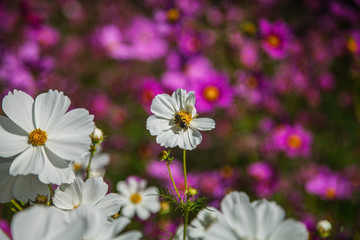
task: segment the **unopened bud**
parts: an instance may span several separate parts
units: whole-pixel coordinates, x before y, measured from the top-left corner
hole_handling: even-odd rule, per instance
[[[328,220],[324,219],[326,220],[322,220],[317,223],[317,230],[320,237],[324,238],[329,236],[331,231],[332,227],[331,223]]]
[[[38,195],[35,199],[35,203],[42,204],[47,204],[48,200],[47,196],[42,195]]]
[[[95,144],[99,144],[103,142],[104,138],[103,131],[100,129],[96,127],[95,128],[91,135],[90,136],[91,138],[93,143]]]
[[[161,204],[160,214],[166,214],[170,212],[170,204],[168,202],[164,201],[162,201]]]
[[[198,192],[198,190],[194,188],[190,187],[187,192],[187,194],[191,196],[195,196]]]
[[[167,151],[165,150],[161,152],[158,156],[159,161],[170,160],[171,160],[169,156],[170,156],[170,151]]]

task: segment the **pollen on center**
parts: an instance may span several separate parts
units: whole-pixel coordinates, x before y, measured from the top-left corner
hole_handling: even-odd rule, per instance
[[[300,148],[302,144],[302,139],[296,134],[292,134],[288,137],[287,142],[288,144],[291,148],[296,149]]]
[[[28,140],[28,142],[34,146],[40,146],[44,145],[47,140],[47,136],[48,138],[46,131],[44,131],[38,128],[38,129],[33,130],[29,135]]]
[[[205,98],[207,100],[211,102],[215,101],[219,98],[220,94],[219,89],[215,86],[207,86],[203,91],[203,95]]]
[[[142,198],[142,197],[139,193],[135,193],[131,195],[130,200],[133,204],[137,204],[141,202]]]
[[[280,45],[280,40],[278,36],[271,34],[273,35],[269,35],[267,38],[267,42],[273,47],[279,47]]]

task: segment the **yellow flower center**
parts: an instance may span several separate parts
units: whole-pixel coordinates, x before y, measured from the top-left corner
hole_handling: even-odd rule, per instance
[[[220,93],[218,88],[215,86],[207,86],[203,91],[203,95],[205,98],[207,100],[211,102],[216,101],[219,97]]]
[[[358,51],[359,49],[359,47],[355,40],[353,38],[349,38],[351,39],[348,39],[347,43],[347,47],[349,50],[349,51],[354,53]]]
[[[179,18],[180,17],[180,13],[177,9],[173,8],[174,9],[169,9],[167,13],[167,17],[168,21],[172,22],[176,22]]]
[[[302,145],[302,141],[300,137],[296,134],[292,134],[288,137],[287,141],[288,145],[292,148],[294,149],[298,149]]]
[[[174,117],[175,117],[175,123],[179,125],[181,128],[186,129],[188,128],[188,124],[191,122],[192,118],[191,114],[183,110],[180,110],[180,111],[176,113]]]
[[[252,76],[251,76],[247,78],[246,85],[249,89],[256,89],[259,84],[258,79],[256,77]]]
[[[325,196],[329,199],[334,199],[336,195],[336,190],[332,187],[331,187],[327,189],[325,193]]]
[[[82,167],[83,166],[79,163],[74,163],[73,166],[73,170],[75,171],[79,171]]]
[[[44,131],[40,129],[34,129],[30,134],[28,140],[28,142],[34,146],[40,146],[44,145],[47,140],[47,133]]]
[[[279,47],[280,43],[280,40],[278,36],[271,34],[273,35],[269,35],[267,38],[267,41],[271,46],[277,48],[275,47]]]
[[[256,27],[253,23],[249,22],[245,22],[243,25],[243,31],[248,34],[252,35],[256,33]]]
[[[141,202],[142,198],[140,194],[136,193],[135,193],[131,195],[130,199],[132,203],[137,204]]]
[[[81,205],[79,204],[75,205],[74,205],[73,209],[75,209],[79,207]]]

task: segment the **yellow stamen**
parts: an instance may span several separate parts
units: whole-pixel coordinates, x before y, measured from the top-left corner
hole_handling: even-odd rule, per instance
[[[334,199],[336,195],[336,190],[332,187],[331,187],[327,189],[325,193],[325,196],[329,199]]]
[[[179,18],[180,17],[180,13],[177,9],[173,8],[171,9],[169,9],[167,13],[167,17],[168,21],[172,22],[176,22]]]
[[[79,163],[74,163],[73,166],[73,170],[75,171],[79,171],[82,167],[83,166]]]
[[[141,202],[142,198],[140,194],[136,193],[135,193],[131,195],[130,199],[132,203],[137,204]]]
[[[347,48],[348,48],[350,52],[355,53],[359,50],[359,47],[355,40],[353,38],[349,38],[351,39],[348,39],[347,44]]]
[[[301,147],[302,143],[302,139],[296,134],[292,134],[288,137],[287,142],[288,144],[291,148],[295,149],[299,149],[297,148]]]
[[[76,205],[72,208],[75,209],[79,207],[81,205],[79,204]]]
[[[219,98],[220,94],[219,89],[215,86],[207,86],[203,91],[203,95],[205,98],[207,100],[211,102],[215,101]]]
[[[44,145],[47,140],[47,133],[44,131],[40,129],[34,129],[29,135],[28,142],[34,146],[40,146]]]
[[[279,47],[280,43],[280,40],[278,36],[271,34],[273,35],[269,35],[267,38],[267,42],[273,47]]]

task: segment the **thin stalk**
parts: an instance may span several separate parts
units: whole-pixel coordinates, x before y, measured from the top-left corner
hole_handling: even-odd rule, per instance
[[[12,198],[11,203],[20,211],[24,210],[23,209],[14,198],[13,200]]]
[[[49,185],[48,183],[48,187],[50,192],[50,198],[52,198],[54,193],[53,194],[53,190],[50,183]]]
[[[187,209],[184,222],[184,227],[183,236],[183,240],[186,240],[187,233],[187,229],[188,219],[189,210]]]
[[[86,172],[87,176],[86,179],[88,179],[90,175],[90,170],[91,162],[96,150],[96,148],[95,144],[92,144],[90,150],[91,154],[89,160],[88,167],[87,165]]]
[[[182,201],[181,195],[180,195],[175,183],[175,182],[171,173],[170,168],[169,166],[170,162],[167,162],[167,167],[169,174],[170,177],[173,185],[178,196],[182,204],[183,204],[183,199]]]
[[[183,168],[184,174],[185,190],[185,194],[187,197],[188,189],[187,177],[186,164],[186,151],[184,148],[183,153]]]

